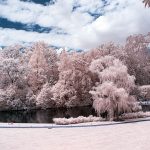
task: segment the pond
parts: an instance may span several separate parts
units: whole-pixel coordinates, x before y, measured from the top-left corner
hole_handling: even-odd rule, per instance
[[[67,108],[69,109],[63,108],[55,109],[37,110],[33,110],[11,111],[6,111],[0,112],[0,122],[6,122],[11,123],[9,122],[18,123],[53,123],[53,118],[56,118],[61,117],[59,118],[68,117],[74,117],[83,116],[96,115],[96,114],[93,108],[89,106],[85,106],[87,107],[81,107]]]
[[[9,122],[18,123],[53,123],[53,120],[51,119],[61,117],[61,118],[66,117],[70,117],[87,116],[91,115],[96,116],[96,114],[93,108],[89,106],[85,106],[87,107],[78,107],[65,109],[65,108],[54,109],[38,110],[33,110],[11,111],[6,111],[0,112],[0,122],[6,122],[11,123]],[[142,107],[143,111],[150,111],[150,106],[144,105]]]

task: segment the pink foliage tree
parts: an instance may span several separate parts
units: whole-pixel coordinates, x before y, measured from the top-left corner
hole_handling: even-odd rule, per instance
[[[0,108],[13,109],[31,108],[36,106],[41,108],[58,107],[64,107],[83,106],[92,104],[92,98],[95,100],[93,105],[99,113],[104,111],[98,111],[99,104],[101,104],[106,100],[108,107],[106,108],[111,108],[109,115],[110,119],[118,110],[118,114],[125,111],[133,110],[134,106],[133,105],[134,97],[130,95],[139,95],[138,89],[134,84],[149,86],[150,82],[150,55],[149,51],[150,33],[146,35],[134,35],[127,38],[126,44],[122,46],[111,42],[101,45],[97,48],[79,53],[73,52],[74,53],[63,51],[59,56],[56,51],[43,42],[37,42],[31,48],[30,46],[24,47],[18,45],[7,47],[1,50],[0,51]],[[120,90],[121,95],[117,94]],[[100,103],[99,99],[103,100]]]
[[[33,47],[33,52],[30,59],[29,63],[29,67],[30,71],[28,75],[28,83],[34,92],[35,94],[41,90],[43,84],[46,83],[47,79],[46,77],[48,65],[45,58],[44,54],[44,50],[42,46],[41,47],[40,43],[36,43]]]
[[[127,67],[120,61],[114,57],[112,56],[105,56],[100,59],[94,60],[92,62],[89,68],[92,72],[98,74],[99,80],[99,81],[95,87],[90,92],[92,95],[94,102],[93,101],[93,106],[99,115],[106,112],[108,113],[109,119],[113,119],[116,117],[118,118],[120,113],[127,112],[136,109],[134,104],[135,100],[134,96],[130,96],[130,94],[134,88],[135,87],[135,83],[134,82],[135,78],[134,76],[130,76],[127,71]]]
[[[58,80],[58,72],[57,61],[57,57],[56,52],[52,49],[48,48],[48,47],[45,43],[41,42],[37,42],[39,43],[35,43],[35,44],[32,48],[33,52],[30,58],[28,66],[29,66],[30,71],[28,75],[28,82],[34,92],[34,93],[38,93],[41,89],[43,85],[47,82],[53,84]]]
[[[46,83],[43,87],[38,95],[37,94],[36,100],[36,104],[37,108],[42,108],[43,109],[50,108],[54,108],[55,106],[55,102],[52,98],[53,96],[51,90],[52,86],[48,83]]]
[[[126,56],[126,52],[122,49],[124,49],[123,46],[119,45],[116,44],[112,42],[107,42],[109,43],[102,44],[98,47],[90,50],[85,53],[85,58],[86,56],[87,61],[91,63],[92,60],[94,59],[98,59],[105,56],[110,55],[115,57],[122,61]]]
[[[143,0],[143,3],[145,4],[145,8],[146,6],[150,7],[150,0]]]
[[[150,84],[150,55],[148,46],[150,42],[150,34],[144,35],[138,34],[140,35],[136,35],[130,36],[128,37],[125,45],[124,50],[126,53],[126,57],[124,57],[124,61],[128,68],[129,74],[134,75],[136,78],[136,83],[141,85],[146,84]]]
[[[2,58],[8,58],[19,59],[23,56],[22,55],[21,49],[24,48],[20,45],[13,45],[15,46],[10,46],[6,47],[2,50],[2,54],[0,54],[4,57]]]
[[[37,107],[46,108],[54,107],[54,103],[52,99],[51,100],[52,95],[51,91],[51,87],[57,82],[58,78],[58,69],[57,60],[58,62],[57,54],[55,50],[48,47],[48,45],[42,42],[38,42],[33,46],[32,51],[33,51],[29,61],[29,69],[30,71],[28,75],[28,83],[31,88],[36,96],[36,103]]]
[[[2,99],[0,103],[5,104],[5,108],[4,105],[0,106],[0,108],[1,110],[6,109],[24,109],[28,106],[32,105],[35,102],[29,102],[26,96],[28,94],[29,90],[26,83],[26,72],[24,66],[20,65],[20,64],[17,59],[9,58],[3,58],[0,63],[0,88],[1,90],[0,95],[1,95],[0,97],[3,97],[3,101]]]
[[[65,51],[63,51],[60,56],[59,67],[59,79],[57,83],[53,86],[52,90],[53,94],[53,98],[56,102],[56,105],[59,107],[67,107],[78,106],[87,105],[91,104],[91,97],[89,93],[88,92],[92,86],[91,76],[90,75],[87,67],[86,66],[86,62],[81,58],[83,58],[81,54],[74,53],[70,54]]]
[[[150,100],[150,85],[142,85],[144,86],[140,86],[139,89],[140,93],[140,97],[145,100]]]

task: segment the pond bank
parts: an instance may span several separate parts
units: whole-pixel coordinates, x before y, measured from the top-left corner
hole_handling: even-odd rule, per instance
[[[46,128],[50,129],[57,128],[71,128],[86,127],[94,127],[109,126],[113,125],[128,124],[143,122],[143,123],[146,122],[150,122],[150,117],[148,117],[146,118],[130,119],[129,119],[125,121],[101,121],[93,122],[81,123],[77,124],[63,125],[57,125],[52,123],[48,124],[30,123],[0,123],[0,128]]]
[[[14,111],[6,111],[0,112],[0,122],[4,122],[23,123],[53,123],[53,118],[73,117],[84,116],[86,117],[90,115],[97,115],[92,107],[93,106],[83,106],[85,107],[81,107],[67,108],[69,109],[65,108],[48,109],[44,110],[32,110]]]
[[[96,114],[92,106],[83,106],[85,107],[81,107],[67,108],[69,109],[63,108],[52,109],[40,110],[32,110],[14,111],[4,111],[0,112],[0,122],[4,122],[9,123],[11,122],[16,123],[53,123],[53,118],[60,118],[67,117],[65,118],[73,117],[75,118],[79,116],[84,116],[86,117],[91,115],[96,116]],[[144,111],[150,111],[150,106],[144,105],[142,107],[143,112]]]

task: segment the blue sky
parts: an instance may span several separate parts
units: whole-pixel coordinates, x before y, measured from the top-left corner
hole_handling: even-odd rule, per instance
[[[0,0],[0,46],[8,46],[14,44],[26,44],[38,41],[44,41],[49,44],[58,47],[66,47],[76,49],[87,49],[95,47],[105,42],[113,41],[119,43],[124,43],[127,36],[131,34],[145,33],[150,32],[150,9],[144,7],[142,0]]]

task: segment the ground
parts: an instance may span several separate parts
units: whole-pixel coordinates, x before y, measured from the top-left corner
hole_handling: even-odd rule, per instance
[[[19,128],[21,129],[15,128],[0,128],[0,149],[3,150],[150,150],[150,121],[142,121],[140,122],[136,122],[124,124],[118,124],[108,125],[89,127],[85,127],[63,128],[50,128],[52,129],[44,128]],[[89,123],[90,126],[94,123]]]

